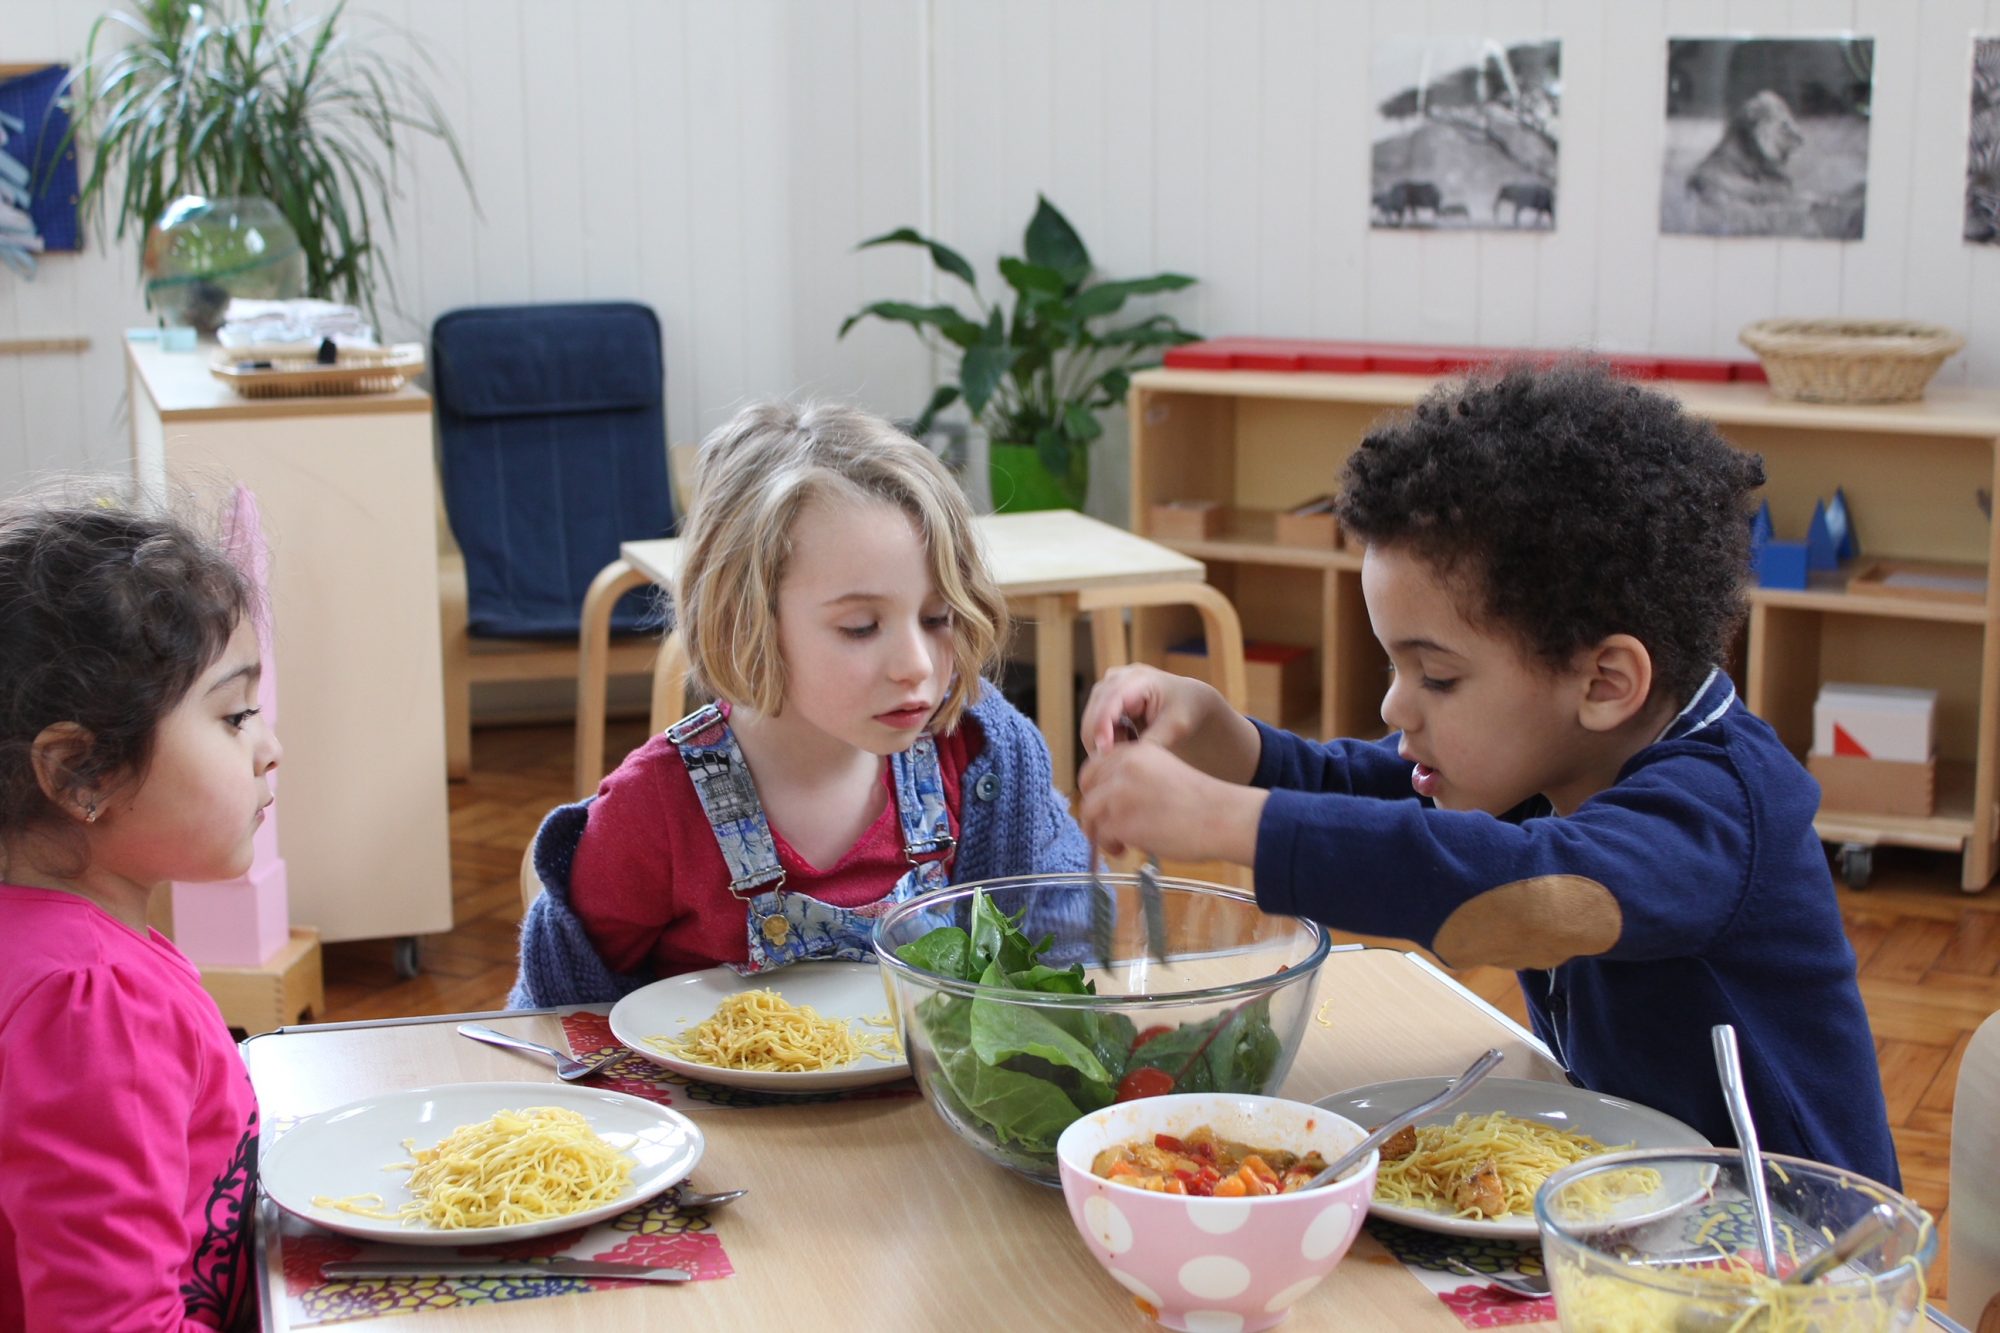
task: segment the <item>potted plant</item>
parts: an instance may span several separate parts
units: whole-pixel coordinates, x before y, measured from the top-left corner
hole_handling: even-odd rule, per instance
[[[378,230],[391,230],[397,151],[413,132],[445,142],[470,191],[465,163],[442,111],[414,68],[340,31],[344,0],[315,15],[291,0],[130,0],[131,8],[109,11],[93,23],[82,60],[64,91],[74,135],[89,147],[90,164],[79,191],[79,207],[94,210],[100,226],[109,201],[118,238],[147,232],[183,196],[266,199],[283,215],[304,251],[306,293],[373,309],[376,288],[389,279],[377,243]],[[123,45],[106,40],[111,25],[127,30]]]
[[[954,305],[880,301],[865,306],[842,323],[840,336],[868,316],[911,326],[932,348],[956,356],[956,377],[939,386],[915,423],[916,434],[926,433],[937,413],[961,399],[988,436],[994,504],[1004,511],[1082,506],[1089,484],[1089,446],[1104,432],[1098,413],[1123,402],[1132,371],[1157,363],[1159,349],[1199,338],[1163,312],[1108,328],[1102,326],[1134,296],[1180,290],[1196,280],[1171,272],[1131,280],[1095,281],[1090,255],[1074,228],[1047,199],[1040,197],[1024,236],[1022,257],[1001,257],[998,270],[1015,295],[1011,314],[982,297],[974,270],[958,252],[907,227],[863,241],[858,249],[895,243],[926,247],[937,267],[970,288],[976,314]]]

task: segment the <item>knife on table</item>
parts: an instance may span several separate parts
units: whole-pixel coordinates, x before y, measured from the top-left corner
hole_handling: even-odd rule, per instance
[[[694,1276],[687,1270],[611,1261],[558,1258],[538,1261],[334,1261],[321,1264],[321,1277],[331,1280],[379,1279],[417,1277],[483,1279],[573,1277],[657,1282],[685,1282]]]

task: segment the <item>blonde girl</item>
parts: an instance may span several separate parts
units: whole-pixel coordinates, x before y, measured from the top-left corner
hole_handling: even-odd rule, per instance
[[[523,925],[520,978],[510,1001],[518,1007],[611,1000],[650,979],[722,964],[749,975],[809,958],[870,959],[873,922],[889,905],[955,881],[1084,869],[1088,849],[1054,783],[1043,738],[987,679],[1008,629],[1004,602],[985,567],[965,498],[931,453],[882,419],[848,407],[766,404],[748,408],[701,445],[698,493],[681,535],[687,549],[675,594],[677,622],[698,684],[716,699],[631,754],[591,800],[552,811],[537,836],[533,859],[544,888]]]

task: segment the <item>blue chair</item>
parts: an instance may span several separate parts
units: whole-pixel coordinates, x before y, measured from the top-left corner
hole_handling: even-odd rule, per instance
[[[659,324],[650,308],[630,302],[462,308],[441,316],[433,325],[431,361],[444,505],[456,551],[441,549],[448,773],[458,779],[470,771],[470,690],[476,681],[576,678],[579,612],[589,583],[627,541],[673,535],[677,521],[668,475],[664,411],[664,370]],[[649,672],[662,619],[649,593],[624,598],[613,615],[612,673]]]

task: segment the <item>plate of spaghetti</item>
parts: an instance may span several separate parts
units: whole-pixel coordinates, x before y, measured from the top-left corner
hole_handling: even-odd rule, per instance
[[[1633,1148],[1708,1147],[1708,1140],[1683,1122],[1647,1107],[1565,1084],[1488,1077],[1453,1107],[1420,1122],[1384,1145],[1371,1212],[1409,1227],[1457,1235],[1531,1241],[1539,1238],[1531,1203],[1542,1183],[1558,1169],[1588,1157]],[[1315,1104],[1372,1127],[1440,1091],[1446,1079],[1420,1078],[1374,1084],[1321,1098]],[[1660,1181],[1635,1175],[1630,1179],[1608,1174],[1601,1183],[1604,1189],[1627,1188],[1636,1195],[1657,1193]],[[1690,1200],[1676,1198],[1664,1205],[1670,1210]]]
[[[763,1091],[817,1093],[893,1081],[910,1074],[878,967],[874,963],[808,962],[747,978],[724,967],[689,973],[650,984],[619,1000],[608,1018],[613,1035],[633,1052],[692,1079]]]
[[[313,1115],[262,1145],[259,1167],[261,1187],[280,1207],[323,1228],[373,1241],[417,1245],[481,1245],[520,1240],[578,1228],[617,1215],[686,1179],[703,1155],[704,1135],[686,1116],[646,1100],[606,1090],[547,1083],[469,1083],[386,1093]]]

